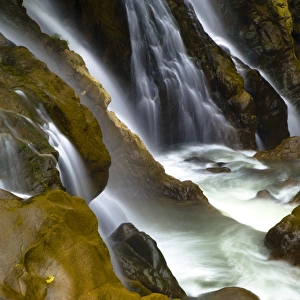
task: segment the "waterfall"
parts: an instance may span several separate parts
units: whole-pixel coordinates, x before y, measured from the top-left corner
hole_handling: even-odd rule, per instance
[[[0,134],[0,150],[1,148],[0,157],[0,188],[6,190],[10,191],[15,194],[23,198],[27,198],[31,196],[26,193],[28,184],[30,186],[30,182],[28,182],[27,178],[20,178],[20,174],[22,174],[23,162],[20,158],[18,149],[18,145],[15,139],[14,140],[10,134]]]
[[[135,119],[133,113],[129,110],[128,105],[125,100],[126,98],[121,89],[118,83],[101,61],[95,57],[86,44],[75,29],[70,26],[64,24],[59,20],[57,11],[49,1],[29,0],[24,0],[24,6],[26,7],[28,15],[30,15],[32,19],[36,20],[43,31],[49,35],[58,34],[68,42],[69,48],[79,54],[84,60],[90,74],[100,82],[111,97],[111,102],[109,105],[109,109],[113,111],[121,121],[125,123],[131,130],[139,135],[146,143],[146,140],[142,132],[134,121]],[[26,40],[21,42],[33,52],[37,53],[30,43],[26,45]],[[48,66],[51,70],[51,65]]]
[[[149,234],[156,240],[165,257],[170,268],[189,296],[194,296],[228,286],[238,286],[247,288],[258,295],[263,300],[296,300],[300,298],[298,286],[300,271],[284,262],[268,260],[269,251],[263,246],[263,239],[266,231],[292,210],[292,206],[286,203],[296,192],[295,187],[279,188],[279,184],[292,177],[299,179],[299,175],[293,173],[289,165],[281,164],[275,165],[271,168],[259,163],[252,157],[255,152],[238,152],[222,146],[211,145],[191,146],[182,145],[182,148],[164,153],[156,157],[165,167],[166,172],[182,180],[193,180],[202,188],[212,204],[220,210],[227,217],[211,214],[195,206],[187,207],[185,203],[165,204],[160,201],[150,201],[146,203],[141,198],[127,206],[121,201],[113,200],[105,191],[90,204],[99,220],[103,220],[100,230],[105,236],[111,233],[120,223],[128,220]],[[173,86],[172,94],[181,95],[180,100],[184,97],[189,100],[180,104],[180,114],[187,116],[186,125],[199,127],[196,121],[197,107],[212,113],[208,119],[220,124],[218,118],[222,118],[210,101],[209,93],[205,89],[205,81],[201,76],[201,72],[195,71],[192,62],[187,58],[178,32],[165,2],[157,0],[147,1],[140,0],[135,2],[127,2],[130,23],[139,17],[139,26],[144,30],[143,24],[145,20],[156,26],[143,34],[150,42],[152,37],[157,44],[151,44],[144,54],[139,53],[133,54],[133,60],[144,62],[144,59],[152,59],[152,69],[134,67],[142,74],[135,77],[142,81],[137,83],[137,93],[141,93],[141,98],[146,102],[149,96],[156,96],[148,103],[141,104],[151,111],[143,115],[147,122],[153,122],[154,111],[160,113],[160,108],[153,107],[158,103],[159,92],[153,77],[148,74],[154,71],[160,76],[166,74],[165,87]],[[58,32],[70,42],[70,47],[81,54],[85,61],[90,63],[89,71],[95,71],[96,77],[100,82],[108,78],[102,72],[102,65],[92,57],[72,35],[64,36],[65,28],[53,16],[49,16],[51,9],[39,8],[46,2],[25,0],[26,8],[37,15],[45,12],[39,23],[49,25],[51,33]],[[215,163],[226,163],[231,170],[229,174],[211,174],[205,169]],[[267,187],[277,201],[256,197],[256,193]],[[199,133],[194,129],[186,133],[184,128],[180,128],[181,138],[188,141]],[[161,52],[171,42],[169,38],[176,36],[174,47],[179,45],[180,51],[167,50],[163,57]],[[207,158],[207,163],[188,163],[184,159],[195,156]],[[42,127],[53,132],[52,122],[46,121]],[[158,138],[159,128],[155,128],[156,124],[152,139]],[[203,5],[203,1],[193,0],[194,4]],[[200,142],[212,142],[201,136]],[[213,129],[207,128],[211,134],[216,127],[212,123]],[[115,93],[113,84],[109,93]],[[144,94],[142,87],[150,88]],[[56,141],[56,146],[65,141]],[[203,100],[204,104],[199,104],[199,99]],[[156,13],[165,13],[159,17]],[[139,43],[133,38],[132,42]],[[144,44],[138,46],[144,48]],[[185,61],[187,66],[183,68]]]
[[[21,97],[29,108],[33,108],[37,117],[40,121],[39,127],[45,132],[49,139],[49,143],[58,151],[59,155],[57,167],[60,173],[62,183],[68,192],[72,195],[82,197],[83,199],[90,200],[92,198],[90,194],[91,188],[91,181],[84,163],[78,152],[72,144],[53,122],[41,103],[37,106],[29,100],[24,92],[18,89],[14,92]],[[18,172],[18,169],[23,165],[18,160],[17,155],[14,156],[15,151],[9,151],[11,159],[8,160],[11,165],[14,172]],[[12,125],[8,129],[18,137],[18,133],[14,129]],[[36,126],[31,120],[23,117],[29,122]]]
[[[148,0],[139,1],[135,0],[125,0],[126,7],[129,23],[132,51],[132,65],[133,79],[135,83],[135,96],[140,126],[144,127],[150,140],[157,145],[165,139],[171,144],[185,142],[221,143],[228,138],[233,135],[233,130],[222,115],[220,111],[213,103],[206,85],[205,78],[200,70],[196,68],[192,60],[188,57],[181,37],[166,1]]]
[[[230,50],[231,55],[238,58],[239,60],[244,62],[245,60],[242,53],[238,50],[236,48],[233,44],[229,42],[219,17],[216,13],[212,3],[208,0],[204,0],[200,2],[197,0],[189,0],[192,4],[196,12],[198,18],[205,30],[210,36],[218,45],[223,46]],[[296,136],[300,135],[300,120],[299,113],[297,113],[295,106],[287,99],[281,96],[285,102],[287,106],[288,112],[288,125],[289,131],[291,136]],[[261,75],[266,79],[277,92],[280,95],[279,91],[278,91],[263,72],[259,70]]]

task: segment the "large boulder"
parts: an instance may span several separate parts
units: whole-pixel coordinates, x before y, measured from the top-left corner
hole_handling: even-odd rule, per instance
[[[275,149],[267,151],[259,151],[253,156],[259,160],[270,161],[281,161],[279,160],[288,161],[294,161],[300,158],[300,137],[296,136],[283,140]]]
[[[279,223],[269,230],[265,237],[265,244],[271,251],[271,259],[282,259],[287,261],[293,265],[300,266],[300,205],[293,210],[291,214],[282,219]]]
[[[132,223],[122,223],[109,238],[108,242],[111,248],[112,255],[118,266],[116,271],[119,277],[128,288],[143,295],[151,294],[151,292],[161,293],[168,296],[176,298],[181,298],[186,295],[169,269],[165,260],[155,241],[150,236],[143,232],[140,232]]]
[[[38,300],[49,299],[76,299],[81,300],[86,299],[141,299],[138,294],[128,292],[122,285],[114,273],[110,262],[109,253],[97,230],[97,222],[96,218],[82,198],[70,197],[67,193],[60,191],[51,191],[26,200],[12,199],[5,198],[0,200],[0,224],[1,228],[0,245],[1,254],[0,259],[0,298],[9,300],[24,299],[34,299]]]

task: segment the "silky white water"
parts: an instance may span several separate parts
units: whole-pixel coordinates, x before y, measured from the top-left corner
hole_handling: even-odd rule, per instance
[[[65,187],[69,194],[81,197],[88,201],[92,201],[91,190],[92,192],[91,180],[86,167],[83,161],[78,152],[66,136],[62,134],[55,124],[54,124],[45,110],[41,105],[37,110],[38,113],[43,119],[42,129],[46,132],[49,138],[49,143],[57,150],[59,154],[58,163],[58,168],[60,172],[60,176],[64,187]]]
[[[140,121],[139,125],[145,128],[148,138],[158,146],[161,140],[165,139],[161,119],[167,118],[167,131],[169,143],[200,141],[204,143],[218,143],[234,139],[234,131],[213,102],[206,87],[205,78],[200,70],[196,68],[193,62],[188,56],[177,26],[166,1],[146,0],[125,0],[128,18],[132,52],[131,58],[133,79],[135,83],[135,94],[138,117]],[[160,108],[168,109],[168,114]],[[172,132],[175,126],[176,132]]]
[[[56,9],[52,6],[51,1],[43,0],[45,1],[33,0],[25,0],[24,5],[27,10],[27,14],[38,23],[41,28],[41,30],[49,35],[58,34],[68,42],[68,46],[82,57],[90,74],[104,86],[105,90],[109,93],[111,100],[109,107],[118,117],[124,123],[134,132],[143,137],[142,132],[135,124],[132,112],[128,109],[128,105],[126,102],[126,97],[119,86],[119,84],[105,67],[103,63],[97,59],[89,49],[85,41],[80,36],[75,29],[61,21],[58,17]],[[31,51],[35,51],[33,46],[29,44],[27,46]],[[51,65],[48,66],[53,72],[57,72],[51,69]],[[145,136],[144,141],[146,142]]]
[[[238,286],[246,288],[257,294],[263,300],[298,300],[300,296],[298,285],[300,270],[280,261],[268,261],[268,252],[263,243],[265,232],[291,211],[293,206],[285,203],[298,192],[293,185],[283,185],[282,189],[279,184],[290,178],[300,179],[292,166],[280,165],[270,167],[262,164],[252,158],[253,152],[237,152],[225,147],[213,145],[199,145],[191,146],[187,145],[156,157],[165,166],[166,172],[180,179],[190,179],[197,183],[214,206],[221,210],[226,217],[204,211],[200,208],[177,203],[173,201],[163,204],[157,201],[146,203],[140,201],[127,206],[118,199],[111,199],[108,191],[101,195],[91,203],[91,207],[99,218],[103,217],[103,210],[107,210],[104,214],[107,218],[107,228],[104,228],[105,235],[111,233],[120,223],[129,221],[155,239],[163,253],[171,270],[187,293],[194,296],[226,286]],[[231,173],[212,174],[206,171],[207,167],[215,166],[213,162],[225,162],[227,167],[231,169]],[[191,156],[201,156],[211,160],[212,162],[203,164],[183,161]],[[255,197],[257,192],[267,188],[276,200]],[[37,14],[42,13],[35,1],[24,0],[25,5]],[[74,45],[70,39],[63,35],[60,26],[53,31],[61,34],[70,41],[70,46],[80,47],[80,41],[76,40]],[[92,61],[96,69],[103,68],[96,61]],[[82,57],[86,60],[85,53],[81,52]],[[99,203],[103,200],[105,204]]]
[[[140,201],[133,202],[128,206],[123,204],[121,200],[117,202],[127,216],[139,229],[143,230],[156,240],[167,261],[168,265],[184,290],[190,295],[194,296],[228,286],[234,286],[243,287],[250,290],[264,300],[296,300],[300,298],[300,292],[297,284],[300,274],[300,269],[281,261],[272,261],[268,259],[269,251],[264,245],[265,233],[289,213],[296,205],[287,204],[299,190],[294,184],[288,184],[290,178],[300,180],[298,166],[277,164],[270,166],[265,165],[253,158],[254,151],[238,152],[224,146],[212,145],[196,145],[190,146],[184,145],[174,150],[156,157],[165,167],[166,172],[182,180],[192,180],[199,185],[212,204],[222,212],[224,216],[212,213],[196,205],[174,204],[171,200],[168,204],[150,201],[146,204]],[[218,174],[210,173],[206,169],[220,162],[224,163],[226,167],[230,168],[231,172]],[[257,192],[267,189],[275,199],[264,196],[256,197]],[[187,161],[184,160],[195,157],[207,160],[207,162]]]

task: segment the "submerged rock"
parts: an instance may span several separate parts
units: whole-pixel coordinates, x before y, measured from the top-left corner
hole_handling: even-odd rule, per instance
[[[113,259],[116,261],[119,268],[116,268],[117,273],[123,282],[130,290],[138,292],[142,295],[146,295],[152,292],[161,293],[168,296],[176,298],[182,298],[186,294],[179,285],[177,281],[169,269],[165,260],[155,241],[150,236],[143,232],[140,232],[135,226],[130,223],[123,223],[116,230],[109,238],[108,242],[112,250]]]
[[[206,168],[207,171],[213,173],[229,173],[231,172],[230,168],[226,167],[209,167],[211,168]]]
[[[265,243],[266,247],[270,249],[271,253],[270,258],[273,259],[282,259],[287,261],[293,265],[300,266],[300,205],[293,210],[291,214],[282,219],[279,223],[269,230],[265,237]]]

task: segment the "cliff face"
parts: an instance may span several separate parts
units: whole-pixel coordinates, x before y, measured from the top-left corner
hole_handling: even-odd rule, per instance
[[[270,1],[257,1],[259,0],[245,1],[241,0],[231,1],[214,0],[212,2],[221,19],[224,21],[228,36],[245,56],[249,63],[254,67],[261,69],[268,77],[278,90],[299,108],[299,87],[300,63],[294,52],[298,53],[299,38],[298,36],[299,18],[296,11],[299,6],[298,1]]]

